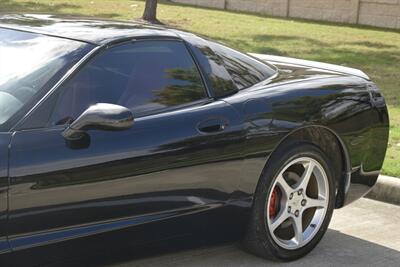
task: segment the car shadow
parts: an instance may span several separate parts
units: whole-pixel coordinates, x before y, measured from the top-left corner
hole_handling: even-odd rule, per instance
[[[227,266],[233,267],[238,266],[342,266],[399,266],[400,260],[400,251],[354,237],[335,230],[328,230],[326,235],[318,246],[307,256],[297,261],[288,263],[283,263],[268,261],[249,254],[241,249],[240,245],[236,243],[222,244],[221,243],[217,246],[208,247],[196,245],[196,242],[189,242],[181,240],[164,242],[164,244],[140,249],[126,248],[117,252],[111,250],[90,255],[81,256],[62,262],[46,265],[44,266],[74,266],[81,267],[94,266],[115,267],[130,266],[128,267],[141,266]]]

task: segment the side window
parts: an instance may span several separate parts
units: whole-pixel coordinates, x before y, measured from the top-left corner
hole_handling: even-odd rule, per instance
[[[218,57],[205,41],[197,37],[191,36],[186,38],[190,40],[190,44],[195,55],[207,79],[207,81],[214,92],[215,96],[220,97],[224,96],[229,95],[238,91],[238,89],[232,78],[226,69],[224,63],[220,57]]]
[[[241,89],[247,88],[264,80],[272,76],[276,71],[271,67],[265,63],[265,64],[251,57],[229,48],[215,43],[210,42],[211,47],[214,51],[223,61],[227,70],[231,76],[238,88]]]
[[[135,115],[142,115],[173,106],[185,104],[206,98],[206,92],[199,72],[192,58],[183,42],[177,41],[138,41],[134,43],[125,44],[113,47],[96,56],[93,60],[86,65],[70,80],[63,87],[52,117],[53,124],[62,124],[69,123],[75,119],[86,109],[91,105],[98,103],[109,103],[121,105],[130,108]]]

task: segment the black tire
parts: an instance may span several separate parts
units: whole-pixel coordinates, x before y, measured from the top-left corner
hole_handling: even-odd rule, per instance
[[[251,253],[270,260],[281,261],[290,261],[298,259],[309,253],[317,245],[324,235],[330,222],[334,208],[335,198],[335,174],[334,165],[319,147],[308,143],[298,142],[296,143],[290,143],[283,145],[276,151],[272,155],[261,176],[255,193],[251,216],[243,242],[244,248]],[[265,223],[267,200],[277,175],[283,170],[283,168],[293,160],[302,157],[309,157],[319,162],[327,174],[329,187],[329,198],[328,207],[323,221],[319,230],[310,242],[298,249],[294,250],[285,249],[278,245],[273,239]]]

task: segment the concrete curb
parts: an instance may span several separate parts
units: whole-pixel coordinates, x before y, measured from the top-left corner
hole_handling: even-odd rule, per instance
[[[397,178],[388,176],[380,175],[376,184],[373,188],[366,196],[368,198],[393,204],[400,205],[400,178]]]

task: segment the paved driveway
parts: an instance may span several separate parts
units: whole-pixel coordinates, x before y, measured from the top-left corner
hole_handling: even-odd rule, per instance
[[[367,199],[362,199],[347,207],[335,212],[330,228],[324,238],[314,251],[304,258],[296,262],[288,263],[277,263],[268,261],[255,257],[240,250],[236,244],[207,248],[197,249],[121,263],[108,265],[110,267],[119,267],[172,266],[202,267],[209,266],[228,267],[287,266],[400,266],[400,207]]]

